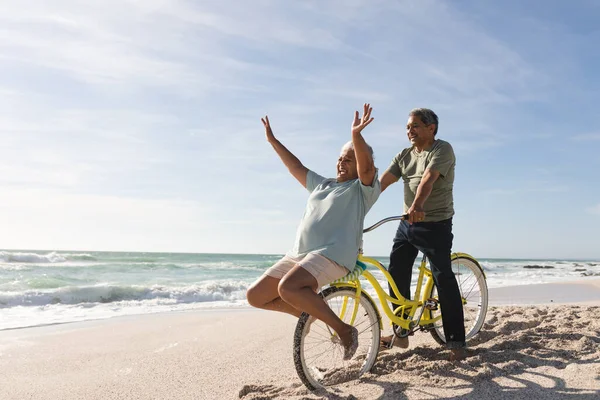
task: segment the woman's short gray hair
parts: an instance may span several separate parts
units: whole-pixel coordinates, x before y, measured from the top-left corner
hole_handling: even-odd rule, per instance
[[[416,108],[409,111],[409,116],[415,116],[419,118],[425,125],[429,125],[434,124],[436,125],[434,133],[435,136],[437,133],[439,124],[438,117],[431,109],[423,108]]]
[[[349,148],[353,150],[354,150],[354,145],[352,141],[348,141],[342,148],[342,149]],[[374,154],[373,149],[369,144],[365,143],[366,144],[372,158],[374,161]]]

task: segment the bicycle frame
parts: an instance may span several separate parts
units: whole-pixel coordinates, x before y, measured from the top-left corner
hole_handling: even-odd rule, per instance
[[[392,323],[406,330],[412,330],[416,325],[413,319],[418,309],[422,307],[423,309],[418,321],[419,326],[431,325],[441,319],[441,314],[431,319],[431,313],[429,309],[424,307],[424,303],[427,299],[426,295],[432,291],[434,283],[431,270],[427,268],[427,259],[424,255],[419,267],[419,272],[414,300],[409,300],[401,295],[393,279],[385,267],[378,261],[373,258],[363,256],[361,247],[358,257],[358,261],[376,267],[384,276],[391,288],[396,298],[389,295],[382,287],[376,278],[366,268],[362,275],[374,288],[383,310]],[[357,279],[347,282],[333,284],[332,286],[348,286],[354,288],[358,299],[364,294],[373,300],[367,293],[362,291],[362,286],[358,277]],[[388,222],[405,219],[407,215],[386,218],[363,230],[365,234]],[[344,299],[341,311],[341,319],[346,315],[348,299]],[[350,324],[354,323],[359,303],[355,302]],[[398,306],[393,311],[390,307],[389,302]],[[380,326],[383,330],[383,322],[380,317]],[[425,284],[423,289],[424,280]]]
[[[410,330],[414,328],[416,324],[412,320],[419,308],[422,307],[426,298],[426,294],[431,293],[434,283],[431,272],[426,265],[426,257],[424,256],[419,267],[419,274],[414,298],[417,300],[409,300],[401,295],[393,279],[385,267],[378,261],[373,258],[367,257],[360,254],[357,260],[375,267],[382,273],[389,284],[396,298],[389,295],[382,287],[378,280],[366,269],[362,275],[374,288],[382,308],[390,321],[404,329]],[[355,289],[357,298],[363,295],[370,296],[365,292],[362,291],[362,286],[359,279],[348,282],[335,284],[332,286],[349,286]],[[424,309],[423,313],[419,321],[419,326],[429,325],[438,321],[442,316],[431,318],[431,314],[429,309]],[[347,313],[347,299],[344,299],[341,311],[341,318]],[[355,307],[352,311],[351,324],[355,319],[358,306],[358,302],[355,302]],[[392,310],[389,303],[399,306]],[[383,328],[383,323],[380,318],[380,327]],[[405,314],[409,318],[402,318]]]
[[[447,343],[442,321],[440,305],[434,282],[435,266],[428,263],[428,257],[423,256],[418,267],[415,292],[411,292],[413,301],[402,296],[393,278],[384,265],[374,258],[365,256],[360,245],[355,269],[332,283],[320,293],[331,309],[343,322],[351,325],[358,329],[362,339],[360,358],[355,359],[362,365],[358,371],[358,376],[372,369],[381,347],[392,348],[395,338],[404,338],[418,331],[428,332],[438,344]],[[311,390],[337,383],[337,371],[342,371],[349,365],[338,360],[339,350],[334,347],[342,343],[336,332],[327,324],[307,339],[311,333],[310,326],[313,322],[308,314],[303,314],[297,325],[294,337],[294,360],[300,379]],[[469,315],[469,321],[465,320],[465,339],[469,340],[482,329],[488,305],[488,291],[483,269],[476,259],[466,253],[451,253],[451,271],[456,275],[465,316]],[[392,341],[381,340],[384,323],[382,317],[384,312],[393,325]],[[362,232],[368,232],[387,222],[407,218],[403,216],[386,218]],[[371,295],[364,289],[361,274],[372,286],[375,294]],[[383,280],[378,280],[369,266],[378,269],[389,285],[389,291]],[[380,305],[373,301],[376,295]],[[327,379],[336,376],[332,382]],[[331,354],[325,357],[326,351]]]

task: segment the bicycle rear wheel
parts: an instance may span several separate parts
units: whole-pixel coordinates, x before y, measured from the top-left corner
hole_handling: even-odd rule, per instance
[[[460,256],[452,260],[452,268],[457,280],[463,303],[465,330],[466,341],[468,340],[480,331],[484,323],[488,305],[488,290],[486,280],[482,269],[475,259],[463,256]],[[431,332],[432,337],[440,344],[445,344],[446,340],[444,335],[442,319],[435,323]],[[434,284],[430,298],[437,298],[437,290]],[[433,317],[437,316],[443,310],[431,311]]]
[[[320,294],[329,306],[343,321],[356,327],[359,333],[358,339],[359,343],[358,349],[354,357],[347,361],[343,360],[343,347],[335,331],[320,320],[314,319],[304,312],[300,317],[297,324],[294,337],[294,361],[298,375],[307,388],[314,390],[355,379],[371,369],[375,362],[379,351],[380,331],[380,318],[376,307],[370,298],[363,293],[359,299],[356,294],[356,290],[349,287],[329,287]]]

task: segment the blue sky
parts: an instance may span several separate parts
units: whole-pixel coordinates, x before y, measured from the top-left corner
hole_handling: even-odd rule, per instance
[[[287,172],[265,140],[260,118],[268,113],[275,133],[310,169],[333,177],[340,148],[350,137],[351,114],[365,102],[373,104],[375,120],[363,134],[373,147],[381,173],[396,153],[409,145],[403,128],[410,108],[430,107],[440,115],[439,138],[451,142],[457,155],[455,194],[455,249],[481,257],[558,258],[600,258],[599,234],[600,216],[600,129],[596,119],[600,102],[600,5],[594,1],[403,1],[351,0],[287,2],[271,0],[235,1],[122,0],[118,1],[55,1],[50,4],[26,0],[0,3],[0,230],[0,248],[258,253],[285,253],[292,245],[308,194]],[[402,187],[398,183],[387,190],[367,217],[367,224],[402,212]],[[388,225],[365,237],[365,251],[378,255],[388,255],[394,228]]]

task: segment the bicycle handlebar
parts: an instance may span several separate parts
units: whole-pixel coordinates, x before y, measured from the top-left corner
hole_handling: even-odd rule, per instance
[[[395,216],[389,217],[379,221],[373,225],[363,230],[363,233],[367,233],[388,222],[402,220],[408,220],[408,214],[406,214],[399,216]]]

